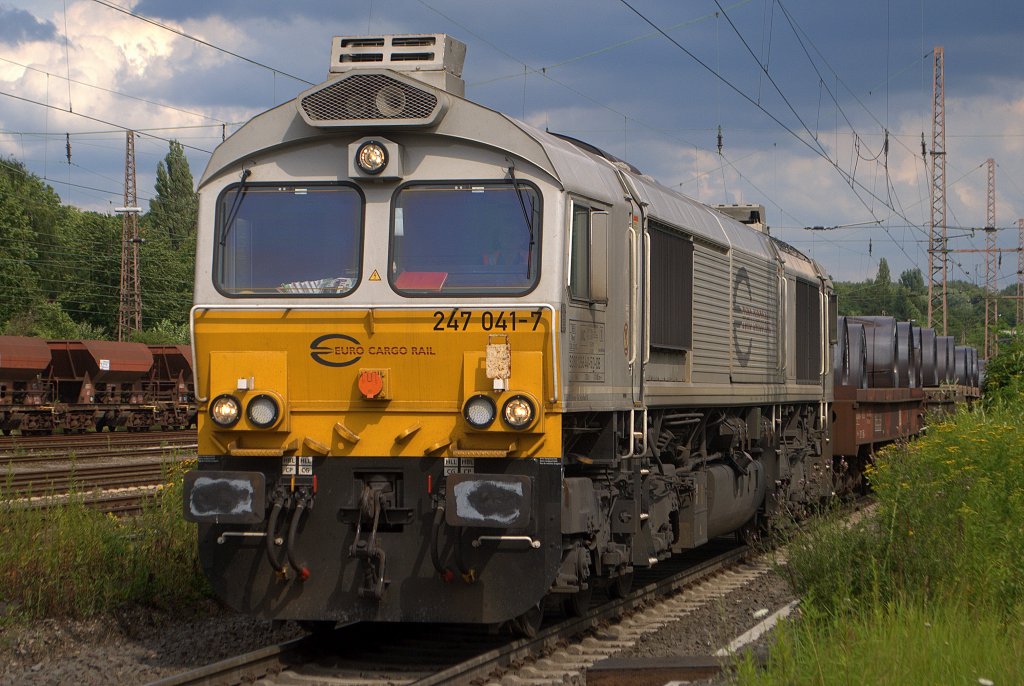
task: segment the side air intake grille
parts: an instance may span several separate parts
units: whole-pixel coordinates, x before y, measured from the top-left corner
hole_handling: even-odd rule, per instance
[[[300,100],[301,109],[311,124],[335,122],[340,125],[382,120],[413,124],[428,124],[438,109],[438,99],[436,95],[382,74],[354,74],[305,95]]]

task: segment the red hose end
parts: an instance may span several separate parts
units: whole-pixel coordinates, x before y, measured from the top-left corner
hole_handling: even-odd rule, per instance
[[[310,572],[307,567],[303,567],[300,571],[299,569],[298,577],[300,581],[306,581],[310,576]]]
[[[449,569],[445,569],[441,575],[442,580],[446,583],[451,583],[455,580],[455,575],[453,571]]]

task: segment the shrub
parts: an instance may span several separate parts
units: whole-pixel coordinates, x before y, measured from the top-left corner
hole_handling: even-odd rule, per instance
[[[11,615],[26,617],[89,617],[129,603],[165,608],[186,609],[210,593],[196,559],[196,528],[181,517],[181,471],[176,469],[158,493],[145,504],[141,516],[119,517],[85,506],[83,494],[73,494],[63,505],[46,509],[27,509],[21,502],[9,500],[0,501],[0,531],[6,544],[0,548],[0,577],[3,581],[0,597]]]

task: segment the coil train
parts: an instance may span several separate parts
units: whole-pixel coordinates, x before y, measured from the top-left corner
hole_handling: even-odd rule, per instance
[[[18,430],[22,435],[37,435],[123,429],[140,432],[157,426],[163,429],[187,429],[196,423],[191,349],[184,345],[147,345],[139,343],[90,340],[48,340],[18,336],[0,336],[0,429],[6,435]]]
[[[537,129],[463,98],[463,44],[443,34],[334,38],[328,80],[248,122],[216,149],[200,182],[195,300],[191,320],[198,412],[199,462],[185,479],[184,512],[198,527],[200,561],[216,593],[233,608],[264,618],[328,623],[353,621],[507,623],[525,634],[535,630],[545,603],[561,601],[570,612],[583,610],[595,586],[620,595],[629,589],[634,571],[725,534],[758,525],[782,513],[812,505],[859,481],[859,469],[874,447],[918,430],[928,393],[916,382],[927,364],[935,403],[972,395],[969,383],[940,386],[951,377],[945,355],[941,373],[895,322],[889,352],[883,341],[889,321],[838,319],[831,281],[821,266],[763,229],[763,208],[709,208],[660,185],[631,166],[583,142]],[[832,434],[837,425],[849,428],[840,453]],[[916,383],[900,383],[909,364]]]

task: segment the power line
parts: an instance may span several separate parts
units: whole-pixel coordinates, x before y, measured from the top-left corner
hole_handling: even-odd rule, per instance
[[[16,66],[52,77],[67,81],[69,85],[73,83],[148,104],[161,107],[181,113],[200,117],[218,122],[218,125],[230,123],[202,113],[195,112],[163,103],[143,98],[75,79],[56,74],[0,56],[0,60]],[[69,111],[71,111],[69,95]]]
[[[169,26],[117,5],[103,0],[93,0],[94,2],[152,25],[182,37],[254,65],[268,70],[275,74],[279,74],[311,86],[315,84],[302,78],[226,49],[173,27]]]
[[[100,118],[69,110],[53,105],[5,92],[0,92],[0,95],[25,102],[66,113],[110,126],[118,127],[122,131],[130,130],[129,128]],[[182,144],[183,147],[207,154],[212,154],[212,151],[185,144]],[[170,143],[172,139],[166,138],[150,133],[145,133],[146,136]],[[95,0],[94,1],[99,2],[102,0]]]
[[[876,200],[888,207],[891,211],[909,224],[914,224],[911,220],[900,213],[854,177],[850,175],[825,153],[807,141],[759,103],[753,99],[661,29],[652,21],[636,9],[626,0],[619,0],[623,4],[639,17],[658,31],[668,40],[707,71],[721,81],[742,98],[753,105],[771,119],[792,136],[832,166],[847,182],[853,190],[854,194],[874,218],[874,211],[853,188],[855,184]],[[913,261],[900,244],[890,235],[892,241],[900,250],[908,260]]]

